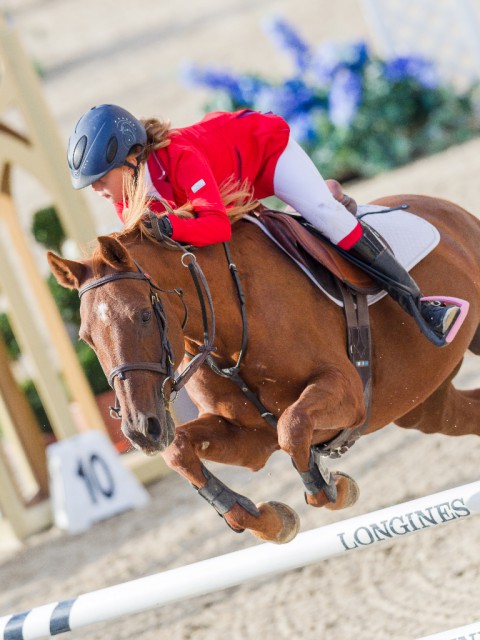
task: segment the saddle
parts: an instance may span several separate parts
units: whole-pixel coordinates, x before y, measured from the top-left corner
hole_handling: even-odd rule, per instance
[[[338,297],[338,287],[335,282],[335,278],[355,292],[360,294],[367,295],[377,293],[380,289],[377,283],[364,271],[344,258],[325,237],[319,234],[314,227],[301,217],[265,209],[256,215],[259,221],[289,256],[305,267],[328,292]]]

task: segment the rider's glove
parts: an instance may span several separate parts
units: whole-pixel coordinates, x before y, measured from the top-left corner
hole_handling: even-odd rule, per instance
[[[160,240],[165,237],[171,238],[173,231],[172,225],[167,215],[160,217],[156,216],[154,213],[150,213],[149,217],[145,217],[143,220],[144,225],[148,228],[152,230],[157,239]]]
[[[157,222],[158,228],[163,235],[169,237],[167,238],[171,238],[173,231],[172,225],[167,215],[164,216],[160,217],[159,217]]]

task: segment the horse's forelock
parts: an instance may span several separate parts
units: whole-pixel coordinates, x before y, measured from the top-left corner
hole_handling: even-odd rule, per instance
[[[94,276],[96,278],[102,277],[104,274],[106,264],[98,246],[94,250],[91,257],[91,265]]]

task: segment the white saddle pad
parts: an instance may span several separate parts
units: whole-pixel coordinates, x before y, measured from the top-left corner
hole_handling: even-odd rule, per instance
[[[403,209],[387,210],[383,206],[373,205],[359,205],[357,215],[369,225],[380,233],[390,246],[399,262],[409,271],[436,247],[440,240],[440,235],[437,229],[429,222]],[[388,294],[384,290],[368,297],[368,305],[373,304]],[[259,222],[255,217],[246,215],[247,219],[257,224],[276,244],[282,248],[275,239]],[[319,284],[303,265],[295,261],[311,280],[318,286]],[[323,288],[319,287],[326,295],[339,306],[343,306],[342,302],[334,298]]]

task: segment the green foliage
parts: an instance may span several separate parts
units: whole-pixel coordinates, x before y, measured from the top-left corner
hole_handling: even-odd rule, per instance
[[[363,99],[354,118],[348,127],[336,127],[325,114],[317,116],[315,121],[320,143],[305,144],[323,176],[333,176],[342,181],[355,178],[369,177],[465,141],[480,132],[480,124],[475,118],[470,101],[465,97],[460,97],[442,87],[426,90],[421,88],[415,80],[407,79],[391,84],[377,78],[372,85],[368,83],[364,86]]]
[[[0,334],[6,346],[9,357],[13,360],[19,359],[20,352],[20,348],[16,340],[13,332],[7,315],[1,312],[0,317]]]
[[[110,389],[110,387],[100,364],[93,350],[84,342],[78,342],[76,348],[77,355],[94,394],[97,395]]]
[[[39,244],[60,254],[62,245],[65,239],[65,234],[56,210],[53,206],[38,211],[33,215],[32,233]],[[69,327],[72,334],[77,335],[80,324],[80,302],[77,291],[66,289],[58,284],[54,276],[50,274],[47,279],[48,286],[64,321]],[[95,354],[89,346],[78,340],[74,346],[81,365],[94,394],[102,393],[110,388],[106,378]],[[52,427],[33,380],[27,379],[20,385],[42,430],[46,433],[52,433]],[[13,332],[7,314],[0,313],[0,333],[6,345],[9,356],[12,360],[17,360],[21,352]]]
[[[21,384],[21,388],[35,416],[42,431],[46,433],[51,433],[52,429],[51,425],[35,386],[32,380],[28,379]],[[20,348],[16,340],[7,315],[3,313],[0,316],[0,333],[5,343],[9,357],[13,360],[17,360],[21,353]]]
[[[51,293],[56,303],[62,317],[65,322],[74,325],[78,328],[80,325],[80,302],[77,290],[66,289],[59,284],[53,274],[50,274],[47,279],[47,283]]]
[[[62,225],[58,215],[54,207],[52,206],[39,210],[34,213],[31,230],[36,241],[47,249],[51,249],[57,253],[61,253],[61,248],[66,236]]]
[[[32,232],[36,240],[47,249],[51,249],[61,255],[61,248],[66,236],[55,208],[51,206],[38,211],[33,215]],[[80,325],[80,303],[78,291],[67,289],[59,285],[52,273],[47,277],[47,284],[54,299],[64,322],[68,325],[70,334],[77,336]],[[75,349],[81,365],[94,394],[102,393],[110,388],[96,356],[90,347],[83,342],[77,341],[75,345]]]
[[[41,429],[45,433],[52,433],[53,431],[52,427],[47,414],[44,408],[36,388],[32,380],[27,380],[22,383],[21,387],[29,403]]]

